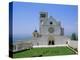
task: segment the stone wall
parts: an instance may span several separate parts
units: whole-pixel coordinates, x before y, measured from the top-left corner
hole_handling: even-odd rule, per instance
[[[13,45],[13,52],[19,51],[32,48],[33,47],[31,42],[25,41],[19,41],[14,44]]]
[[[53,37],[53,39],[49,39],[49,35],[42,35],[42,37],[38,38],[32,40],[34,46],[35,45],[36,46],[38,42],[38,45],[48,45],[49,41],[49,40],[53,40],[55,44],[53,45],[59,45],[66,44],[67,41],[71,39],[67,38],[69,37],[56,35],[51,36]],[[51,37],[50,36],[50,38],[51,38]]]
[[[78,41],[73,40],[69,40],[68,42],[69,46],[73,47],[74,48],[78,48]]]
[[[13,46],[13,52],[19,51],[27,49],[33,48],[33,44],[34,46],[41,46],[41,45],[45,46],[43,45],[48,46],[48,41],[45,41],[49,38],[44,38],[47,36],[45,36],[42,38],[43,40],[38,39],[38,41],[39,45],[37,45],[37,41],[32,40],[28,41],[19,41],[15,44]],[[64,37],[66,36],[56,36],[55,39],[56,37],[55,44],[56,45],[62,45],[66,44],[66,40],[67,41],[69,42],[67,44],[72,47],[74,48],[78,48],[78,41],[73,40],[69,40],[71,39]],[[31,43],[36,42],[34,44]],[[57,38],[58,38],[58,39],[57,40]]]

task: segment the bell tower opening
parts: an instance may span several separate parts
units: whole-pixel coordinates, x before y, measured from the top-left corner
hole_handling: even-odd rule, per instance
[[[41,17],[45,18],[46,16],[46,14],[40,14],[40,18]]]
[[[46,12],[40,12],[40,23],[42,24],[48,17],[48,13]]]
[[[40,12],[40,18],[47,18],[48,17],[48,13],[46,12]]]

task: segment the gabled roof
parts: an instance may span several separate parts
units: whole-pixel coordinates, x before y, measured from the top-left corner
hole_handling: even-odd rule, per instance
[[[51,21],[52,23],[52,25],[57,25],[57,26],[61,24],[56,20],[56,19],[51,16],[48,18],[49,19],[45,21],[45,24],[49,25],[50,23]]]

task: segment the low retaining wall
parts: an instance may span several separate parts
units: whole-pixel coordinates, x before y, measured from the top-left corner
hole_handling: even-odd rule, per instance
[[[34,48],[47,47],[55,47],[64,46],[68,46],[68,45],[73,48],[78,48],[78,41],[72,40],[68,40],[68,44],[64,44],[56,45],[41,45],[33,46],[31,42],[27,42],[23,41],[20,42],[20,41],[13,45],[13,52],[14,52],[26,49]]]
[[[13,45],[13,52],[19,51],[32,48],[32,46],[33,48],[32,43],[26,42],[17,42],[17,43]]]
[[[67,44],[64,44],[60,45],[45,45],[33,46],[33,48],[39,48],[50,47],[54,47],[65,46],[69,46]]]
[[[69,40],[69,41],[68,45],[74,48],[78,48],[78,41],[73,40]]]

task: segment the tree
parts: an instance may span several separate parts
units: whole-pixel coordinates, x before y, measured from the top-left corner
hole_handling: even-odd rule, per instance
[[[72,33],[71,38],[71,40],[78,40],[78,36],[74,33]]]

